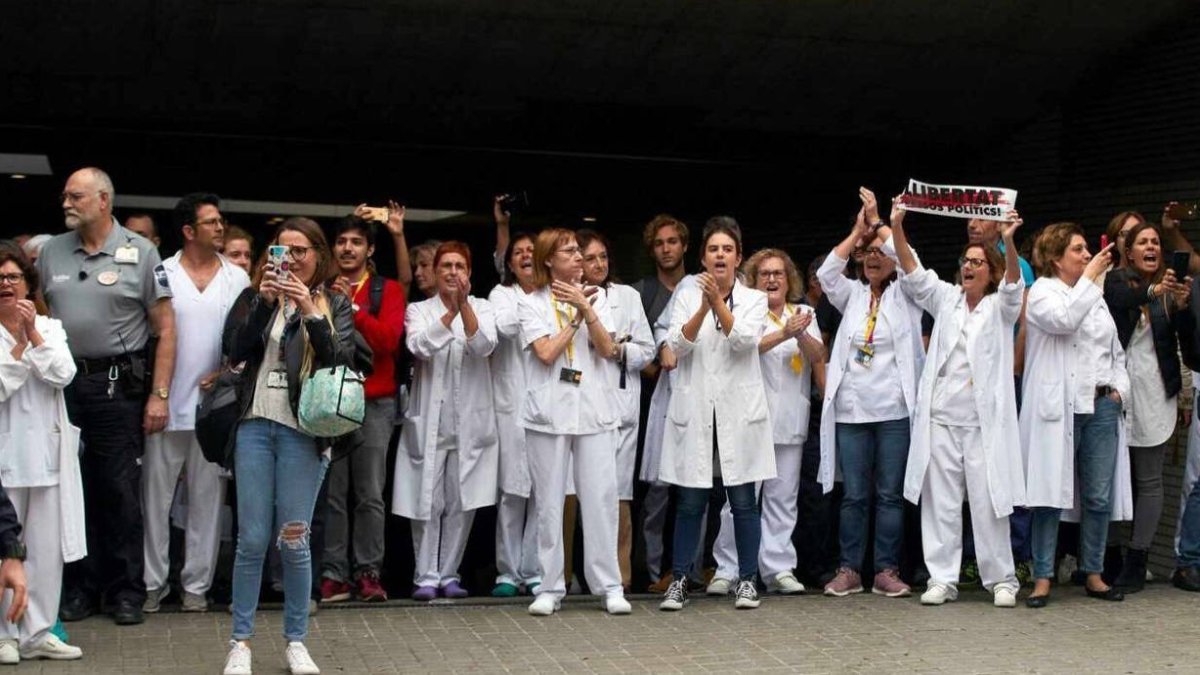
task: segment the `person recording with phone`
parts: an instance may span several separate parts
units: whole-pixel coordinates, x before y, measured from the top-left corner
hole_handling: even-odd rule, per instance
[[[413,386],[399,442],[392,501],[394,513],[411,520],[415,559],[413,600],[428,601],[437,597],[462,598],[468,595],[458,573],[476,510],[496,503],[499,453],[489,357],[497,345],[495,316],[489,301],[471,296],[471,254],[467,246],[455,240],[441,244],[434,255],[437,295],[409,306],[406,312],[407,345],[415,360]]]
[[[1164,253],[1162,232],[1158,226],[1144,222],[1125,231],[1119,240],[1124,267],[1108,273],[1104,283],[1104,297],[1115,324],[1121,345],[1124,350],[1131,389],[1128,402],[1127,435],[1133,482],[1136,490],[1133,525],[1120,575],[1115,580],[1116,587],[1125,592],[1138,592],[1144,587],[1148,553],[1162,513],[1164,496],[1163,465],[1167,443],[1174,433],[1178,414],[1178,396],[1182,387],[1182,373],[1178,354],[1180,330],[1193,321],[1189,301],[1192,278],[1187,275],[1190,253],[1180,250],[1168,261]]]
[[[1103,301],[1100,280],[1111,264],[1113,243],[1093,256],[1089,253],[1081,227],[1067,221],[1046,226],[1037,242],[1041,276],[1029,292],[1026,312],[1028,340],[1023,388],[1025,399],[1018,417],[1025,466],[1027,506],[1033,510],[1032,537],[1035,586],[1025,605],[1034,608],[1047,606],[1058,540],[1060,515],[1080,504],[1080,568],[1086,575],[1087,596],[1110,601],[1123,601],[1123,593],[1102,580],[1103,560],[1110,518],[1122,514],[1129,492],[1128,477],[1118,484],[1118,463],[1128,456],[1118,441],[1123,405],[1130,395],[1130,382],[1116,324]]]
[[[238,538],[233,580],[233,627],[224,675],[242,675],[251,673],[250,647],[267,548],[274,540],[282,557],[284,590],[283,634],[286,640],[285,658],[293,675],[319,673],[304,644],[308,628],[308,604],[312,582],[310,528],[316,499],[329,461],[329,439],[317,439],[300,429],[298,409],[302,384],[315,370],[337,366],[356,368],[354,314],[349,298],[324,287],[334,270],[334,261],[320,225],[310,219],[295,217],[284,221],[276,231],[252,286],[241,293],[226,321],[223,347],[229,363],[247,362],[239,383],[238,400],[244,411],[235,432],[234,466],[238,503]]]
[[[543,580],[528,613],[546,617],[557,611],[566,592],[564,570],[563,513],[568,474],[572,464],[585,541],[584,571],[591,592],[602,597],[602,606],[609,614],[628,614],[633,610],[624,596],[617,554],[619,516],[616,453],[620,405],[609,383],[608,371],[620,352],[611,335],[612,318],[604,293],[594,286],[582,286],[583,260],[579,244],[571,230],[552,228],[539,232],[534,245],[534,290],[520,299],[521,344],[533,354],[518,419],[525,432],[530,473],[536,498],[538,554]]]

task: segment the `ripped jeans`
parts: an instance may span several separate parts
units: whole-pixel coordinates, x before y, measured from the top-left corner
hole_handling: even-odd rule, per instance
[[[236,431],[235,472],[238,503],[238,536],[233,579],[233,640],[248,640],[254,635],[254,622],[268,545],[279,546],[283,565],[284,601],[283,635],[289,641],[303,641],[307,634],[312,570],[308,531],[316,499],[328,462],[318,451],[315,440],[299,431],[270,420],[254,418],[242,422]]]

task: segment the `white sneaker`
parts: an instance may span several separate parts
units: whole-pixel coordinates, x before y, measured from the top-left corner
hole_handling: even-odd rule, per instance
[[[18,642],[14,639],[4,639],[0,641],[0,664],[9,665],[14,665],[20,663],[20,656],[18,648]]]
[[[184,591],[181,608],[181,612],[208,612],[208,603],[205,595]]]
[[[806,590],[805,586],[798,580],[792,572],[786,572],[776,575],[769,587],[771,591],[781,594],[803,594]]]
[[[222,675],[252,675],[252,664],[251,651],[249,647],[243,643],[235,640],[230,640],[230,648]]]
[[[631,614],[632,608],[630,603],[622,596],[608,596],[604,601],[604,609],[611,615],[626,615]]]
[[[994,607],[1010,608],[1016,606],[1017,594],[1016,589],[1009,586],[1001,586],[994,587]]]
[[[32,659],[71,660],[81,659],[83,653],[80,648],[67,644],[54,635],[50,633],[45,640],[33,647],[20,650],[20,658],[28,660]]]
[[[161,605],[161,601],[166,598],[170,591],[169,585],[159,589],[147,589],[147,595],[143,605],[143,613],[156,613],[160,611]]]
[[[926,605],[941,605],[949,601],[953,601],[957,600],[958,592],[956,588],[947,584],[934,582],[930,582],[926,590],[921,596],[921,604]]]
[[[528,614],[536,616],[551,616],[559,607],[559,601],[551,593],[542,593],[537,595],[533,603],[528,606]]]
[[[319,675],[320,671],[312,659],[303,642],[289,642],[285,652],[285,656],[288,667],[292,675]]]
[[[734,581],[714,576],[706,588],[706,594],[712,596],[726,596],[731,592]]]

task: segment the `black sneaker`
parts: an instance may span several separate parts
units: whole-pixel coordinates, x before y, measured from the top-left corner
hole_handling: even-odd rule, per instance
[[[82,620],[92,615],[95,611],[95,607],[86,596],[80,593],[73,593],[69,594],[65,594],[59,610],[60,618],[65,622],[73,622]]]
[[[735,592],[735,607],[738,609],[749,609],[758,608],[761,602],[755,582],[752,580],[745,579],[738,582]]]
[[[112,612],[112,616],[116,625],[136,625],[144,622],[144,615],[141,603],[129,598],[120,598]]]
[[[679,611],[688,603],[687,578],[680,578],[672,581],[659,605],[659,609],[665,611]]]

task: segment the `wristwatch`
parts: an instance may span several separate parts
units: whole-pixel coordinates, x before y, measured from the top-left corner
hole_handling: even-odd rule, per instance
[[[167,400],[169,397],[169,389],[164,387],[153,390],[154,395],[163,400]]]
[[[1,557],[4,559],[14,559],[22,561],[26,559],[26,545],[18,540],[7,545],[3,550]]]

